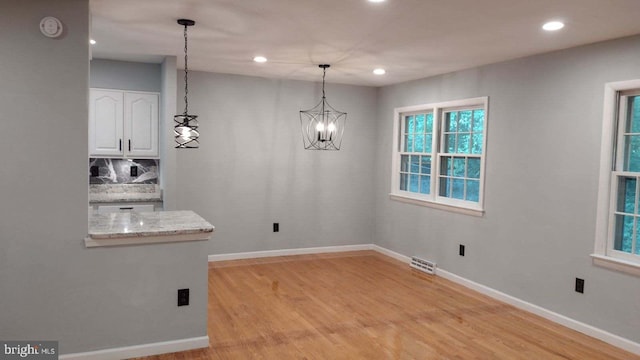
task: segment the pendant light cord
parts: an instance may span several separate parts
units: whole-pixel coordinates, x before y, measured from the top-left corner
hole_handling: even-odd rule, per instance
[[[324,99],[326,98],[325,93],[325,81],[326,71],[326,67],[323,67],[323,82],[322,86],[323,98]]]
[[[185,63],[184,67],[185,73],[184,77],[185,87],[185,93],[184,98],[185,106],[184,115],[188,115],[188,59],[188,49],[187,44],[188,40],[187,35],[187,25],[185,25],[184,28],[184,53],[185,53],[184,57]]]

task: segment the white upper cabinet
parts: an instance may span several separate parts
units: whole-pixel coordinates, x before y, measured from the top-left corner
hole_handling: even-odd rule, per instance
[[[158,154],[158,94],[127,92],[124,95],[124,136],[127,141],[125,152],[126,155],[134,157],[156,157]]]
[[[116,90],[90,89],[89,143],[89,156],[139,157],[146,158],[158,156],[158,119],[159,97],[157,93],[123,91]]]
[[[123,92],[119,91],[90,89],[89,136],[90,155],[101,156],[122,156],[123,154]]]

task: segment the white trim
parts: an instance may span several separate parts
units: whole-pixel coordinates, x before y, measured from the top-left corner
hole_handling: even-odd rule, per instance
[[[438,267],[437,275],[500,301],[514,306],[520,309],[537,315],[561,325],[577,331],[627,351],[640,355],[640,344],[590,325],[570,318],[539,306],[517,298],[486,286],[472,281],[449,272]]]
[[[390,257],[407,264],[410,264],[411,260],[411,258],[409,257],[396,252],[374,244],[371,244],[371,250],[373,250],[382,254]]]
[[[593,260],[594,265],[600,266],[634,275],[640,275],[640,263],[632,264],[622,259],[614,258],[613,244],[609,240],[613,233],[613,216],[609,209],[615,208],[615,197],[612,192],[616,186],[612,181],[614,169],[613,159],[615,134],[616,130],[622,131],[621,126],[616,125],[616,115],[618,115],[618,92],[640,88],[640,79],[636,80],[622,81],[606,83],[604,87],[604,97],[599,177],[595,236]]]
[[[452,205],[444,203],[438,202],[406,196],[391,193],[389,195],[390,199],[406,203],[438,209],[458,213],[480,217],[484,216],[484,210],[471,208],[460,206]]]
[[[520,309],[537,315],[561,325],[600,340],[617,347],[635,354],[640,355],[640,344],[579,321],[570,318],[552,311],[467,279],[437,267],[436,275],[488,296],[516,307]],[[323,253],[363,250],[372,250],[407,264],[411,261],[410,257],[374,244],[353,245],[309,248],[265,251],[214,255],[209,255],[209,262],[229,260],[263,257]],[[591,256],[600,258],[595,254]]]
[[[208,336],[162,342],[139,345],[124,347],[107,349],[95,351],[60,355],[59,359],[64,360],[103,360],[124,359],[162,354],[204,348],[208,348],[210,345]]]
[[[353,251],[372,250],[372,244],[359,244],[357,245],[331,246],[325,247],[301,248],[292,249],[272,250],[236,253],[209,255],[208,258],[209,262],[244,259],[272,257],[297,255],[329,253]]]
[[[121,237],[115,238],[93,238],[89,236],[84,239],[86,247],[99,247],[112,246],[135,245],[158,243],[160,243],[194,241],[206,241],[211,239],[212,231],[207,233],[176,234],[174,235],[136,236]]]
[[[598,254],[591,254],[593,264],[599,266],[622,272],[626,273],[631,275],[640,276],[640,265],[636,262],[626,261],[623,259],[606,256]]]

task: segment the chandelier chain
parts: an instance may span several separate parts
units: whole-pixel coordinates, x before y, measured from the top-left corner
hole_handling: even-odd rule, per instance
[[[185,53],[184,57],[185,63],[184,67],[185,71],[184,71],[185,93],[184,97],[185,105],[185,109],[184,114],[187,115],[188,113],[188,54],[188,49],[187,44],[188,40],[187,33],[187,25],[185,25],[184,28],[184,53]]]
[[[326,67],[323,67],[323,80],[322,87],[323,99],[325,99],[326,98],[325,93],[325,81],[326,71]]]

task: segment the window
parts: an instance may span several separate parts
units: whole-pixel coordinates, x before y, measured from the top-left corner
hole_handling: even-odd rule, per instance
[[[635,274],[640,275],[640,80],[607,84],[605,88],[605,97],[601,159],[600,182],[598,200],[598,216],[596,224],[596,240],[595,253],[592,255],[596,264]]]
[[[394,125],[394,143],[391,198],[416,204],[454,210],[475,215],[483,215],[483,196],[484,158],[486,143],[486,131],[488,98],[484,97],[442,103],[399,108],[395,110]]]

